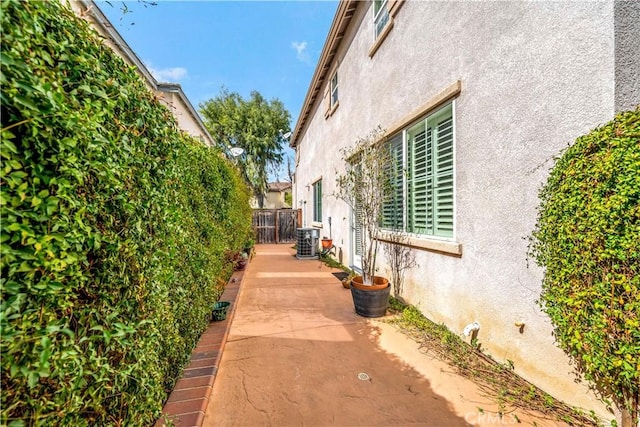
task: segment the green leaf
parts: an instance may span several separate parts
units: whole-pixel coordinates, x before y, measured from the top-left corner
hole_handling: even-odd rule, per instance
[[[35,103],[31,100],[30,99],[23,96],[16,95],[13,99],[20,104],[30,109],[37,111],[39,111],[39,110]]]

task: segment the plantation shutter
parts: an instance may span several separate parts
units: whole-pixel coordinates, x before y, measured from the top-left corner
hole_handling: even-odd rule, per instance
[[[409,169],[408,186],[409,198],[408,215],[409,223],[408,231],[413,233],[422,234],[433,234],[433,188],[432,139],[431,133],[425,127],[425,123],[423,122],[412,128],[409,132],[408,150],[410,167]]]
[[[453,121],[450,108],[448,114],[444,116],[434,125],[433,132],[435,141],[434,146],[435,151],[434,156],[435,171],[434,188],[435,195],[434,218],[434,234],[438,236],[447,237],[453,237],[453,216],[454,212],[453,187]]]
[[[314,222],[322,222],[322,179],[313,184],[314,196]]]
[[[453,128],[452,107],[450,105],[433,114],[411,128],[408,132],[408,151],[409,175],[407,180],[409,197],[408,204],[408,224],[407,231],[419,234],[433,235],[443,237],[453,237],[453,213],[454,209],[453,188]]]
[[[387,229],[404,230],[403,211],[403,155],[402,134],[399,134],[388,143],[389,155],[389,162],[385,171],[389,175],[390,181],[388,190],[392,193],[385,200],[383,207],[383,212],[382,227]]]
[[[362,213],[360,206],[356,203],[355,207],[354,218],[354,225],[353,223],[354,228],[355,242],[354,241],[355,249],[355,254],[361,257],[362,253],[362,248],[363,244],[362,240],[363,234],[362,223],[361,219]]]

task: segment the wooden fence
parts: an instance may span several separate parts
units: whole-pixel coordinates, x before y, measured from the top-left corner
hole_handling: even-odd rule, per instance
[[[259,209],[253,211],[253,228],[256,234],[257,243],[290,243],[296,241],[296,229],[298,228],[301,217],[301,211],[290,209]]]

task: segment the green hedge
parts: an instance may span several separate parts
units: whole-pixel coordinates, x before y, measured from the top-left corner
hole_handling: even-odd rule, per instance
[[[640,108],[617,115],[614,120],[577,139],[557,160],[547,182],[540,192],[541,201],[536,228],[533,234],[533,255],[545,271],[540,302],[553,323],[555,335],[560,347],[569,355],[585,378],[591,381],[599,394],[614,401],[619,407],[637,415],[640,392]]]
[[[206,316],[232,269],[224,260],[225,251],[241,248],[250,231],[249,192],[234,167],[215,151],[180,133],[170,112],[160,105],[135,71],[112,52],[86,22],[58,2],[1,1],[2,45],[2,103],[1,236],[2,299],[0,324],[2,339],[2,424],[53,425],[151,425],[207,323]]]

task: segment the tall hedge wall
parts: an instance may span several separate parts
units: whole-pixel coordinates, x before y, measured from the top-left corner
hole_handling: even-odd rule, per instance
[[[540,302],[544,311],[549,315],[558,344],[574,360],[577,371],[592,383],[599,396],[612,400],[631,417],[637,420],[627,425],[637,425],[640,400],[640,106],[634,110],[620,113],[611,121],[580,137],[558,157],[546,183],[541,189],[536,228],[533,233],[532,254],[545,271]]]
[[[1,1],[2,44],[1,107],[2,132],[1,157],[1,283],[0,332],[2,337],[1,424],[52,425],[150,425],[159,416],[162,404],[206,325],[207,311],[217,299],[231,267],[224,263],[225,250],[241,248],[250,230],[249,192],[235,169],[218,153],[180,133],[170,112],[158,103],[135,71],[112,52],[86,22],[58,2]]]

